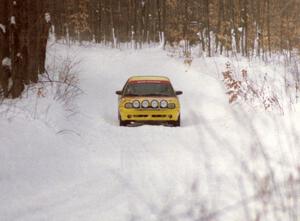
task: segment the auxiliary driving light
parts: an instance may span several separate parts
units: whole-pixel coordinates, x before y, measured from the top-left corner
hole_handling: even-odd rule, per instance
[[[149,106],[149,101],[148,100],[144,100],[142,103],[142,107],[144,108],[148,108]]]
[[[134,102],[132,103],[134,108],[139,108],[140,106],[140,102],[138,100],[134,100],[136,101],[132,101]]]
[[[162,100],[160,103],[160,107],[163,108],[167,108],[168,106],[168,102],[166,100]]]
[[[152,108],[158,108],[159,104],[160,103],[156,100],[153,100],[151,103]]]

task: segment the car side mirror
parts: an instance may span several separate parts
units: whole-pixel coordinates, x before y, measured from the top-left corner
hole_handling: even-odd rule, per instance
[[[118,95],[122,95],[122,91],[116,91],[117,96]]]
[[[184,93],[181,91],[176,91],[176,95],[182,95]]]

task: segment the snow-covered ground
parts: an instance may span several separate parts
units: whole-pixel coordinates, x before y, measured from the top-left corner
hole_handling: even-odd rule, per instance
[[[67,57],[80,61],[77,66],[82,94],[75,99],[71,110],[67,110],[65,105],[51,98],[49,90],[45,92],[45,96],[37,96],[27,91],[22,101],[8,101],[1,105],[0,130],[0,220],[6,221],[19,220],[31,221],[38,220],[96,220],[158,220],[255,220],[258,216],[263,220],[298,220],[300,211],[299,196],[293,201],[285,198],[285,191],[291,191],[287,182],[291,177],[299,183],[300,151],[299,133],[300,108],[296,105],[292,106],[296,111],[282,115],[230,104],[220,77],[229,58],[195,58],[190,68],[183,64],[182,59],[171,57],[159,48],[152,48],[134,51],[101,48],[100,46],[91,47],[65,46],[57,44],[50,47],[48,51],[48,65],[52,66]],[[185,93],[180,97],[182,109],[182,128],[177,128],[159,126],[119,127],[117,117],[117,97],[114,92],[120,89],[130,75],[164,75],[170,78],[175,88]],[[262,65],[251,70],[267,71],[270,67]],[[280,210],[281,206],[295,209],[287,213]],[[251,64],[244,61],[237,64]]]

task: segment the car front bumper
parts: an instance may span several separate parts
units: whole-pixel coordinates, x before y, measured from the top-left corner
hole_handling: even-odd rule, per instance
[[[180,115],[180,111],[177,109],[163,109],[157,110],[149,109],[151,110],[135,109],[127,109],[123,108],[125,109],[119,110],[120,117],[122,121],[126,121],[145,122],[162,122],[177,121]]]

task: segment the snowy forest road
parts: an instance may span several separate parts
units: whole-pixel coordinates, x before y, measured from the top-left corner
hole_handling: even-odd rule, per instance
[[[201,65],[184,66],[182,60],[170,56],[159,48],[154,48],[139,50],[114,50],[97,47],[71,47],[69,50],[66,46],[56,45],[47,53],[75,57],[80,61],[77,68],[79,73],[80,87],[85,93],[75,99],[77,114],[60,121],[59,112],[50,111],[47,119],[30,119],[19,114],[10,121],[1,121],[0,132],[1,136],[0,175],[0,219],[5,221],[20,220],[30,221],[37,220],[110,220],[197,220],[201,217],[239,201],[242,198],[253,195],[253,188],[244,188],[252,181],[247,173],[256,168],[264,169],[265,165],[255,153],[260,134],[254,133],[250,117],[243,112],[236,112],[229,104],[221,81],[217,80],[216,66],[213,59],[209,59]],[[176,128],[161,126],[119,127],[117,115],[117,97],[114,92],[120,89],[130,75],[164,75],[170,77],[175,89],[185,92],[180,98],[182,109],[182,127]],[[244,217],[244,213],[239,211],[229,214],[221,220],[232,220],[232,217]],[[270,136],[265,137],[266,142],[273,143],[275,133],[269,128]],[[225,66],[226,59],[218,59],[218,66]],[[270,125],[271,121],[262,121],[266,125]],[[53,60],[48,59],[48,64],[53,64]],[[17,132],[18,140],[14,139]]]
[[[152,206],[159,210],[172,203],[176,206],[175,198],[182,197],[194,185],[201,186],[201,194],[213,194],[214,201],[212,205],[217,208],[217,203],[219,196],[226,193],[217,182],[225,182],[232,173],[225,168],[233,168],[231,154],[224,147],[223,139],[228,140],[227,136],[230,131],[236,129],[236,125],[232,124],[230,107],[221,82],[203,71],[190,68],[184,65],[182,61],[170,57],[159,49],[147,49],[140,51],[125,51],[91,48],[79,51],[82,58],[80,81],[84,95],[79,98],[79,114],[75,117],[78,127],[74,126],[83,138],[87,148],[92,151],[92,158],[99,164],[99,168],[110,168],[122,183],[120,188],[126,193],[121,201],[138,211],[130,211],[128,215],[134,216],[144,212],[151,213]],[[126,128],[118,126],[117,109],[117,97],[114,92],[122,88],[127,78],[133,75],[164,75],[170,77],[175,89],[184,91],[184,95],[180,97],[182,109],[182,128],[173,128],[162,126],[151,126],[145,125],[140,127]],[[238,135],[230,135],[230,139],[239,139]],[[209,72],[209,67],[203,67]]]

